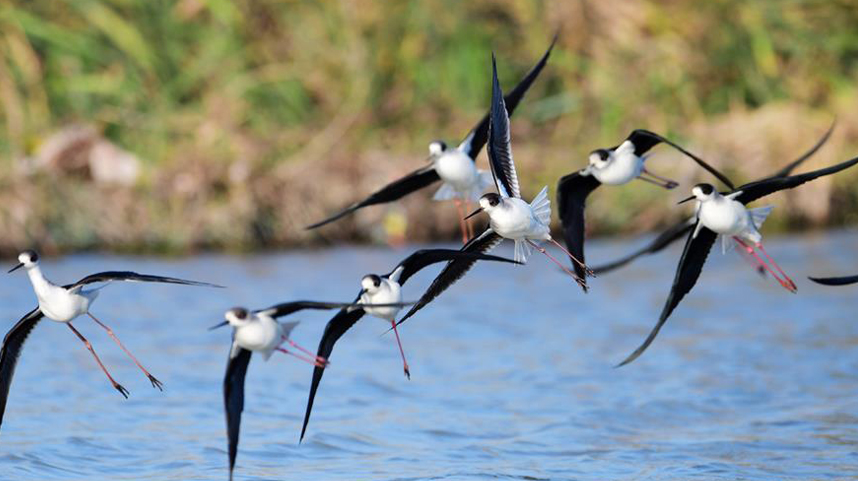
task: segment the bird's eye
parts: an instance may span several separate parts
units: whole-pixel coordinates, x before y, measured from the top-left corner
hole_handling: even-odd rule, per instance
[[[379,287],[381,282],[380,283],[380,279],[376,279],[375,281],[374,279],[374,285],[375,287]]]

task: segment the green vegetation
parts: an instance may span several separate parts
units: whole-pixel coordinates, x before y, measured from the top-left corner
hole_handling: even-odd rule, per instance
[[[455,239],[458,226],[453,206],[430,203],[431,189],[395,205],[373,208],[315,233],[301,227],[356,199],[422,163],[432,138],[457,142],[488,108],[490,51],[497,52],[502,83],[512,85],[533,64],[559,29],[560,42],[547,68],[513,118],[513,145],[528,195],[584,164],[591,148],[614,144],[634,128],[644,127],[667,135],[744,181],[769,173],[812,145],[836,116],[839,123],[832,140],[808,165],[817,166],[858,156],[858,10],[850,0],[784,0],[691,2],[600,0],[569,2],[518,0],[339,1],[119,0],[7,0],[0,5],[0,219],[2,253],[33,245],[49,250],[105,247],[126,250],[185,251],[196,248],[242,248],[376,237],[384,215],[434,213],[435,223],[407,225],[408,240]],[[666,194],[644,183],[595,193],[589,213],[593,233],[651,229],[674,219],[663,217],[670,206],[702,174],[668,150],[659,150],[651,167],[683,182],[680,193]],[[46,165],[33,162],[53,134],[70,125],[83,125],[141,159],[140,175],[127,187],[96,182],[79,159],[82,148],[69,148]],[[848,173],[777,198],[791,204],[770,222],[784,227],[857,223],[858,190]],[[311,179],[320,175],[330,176],[329,185]]]

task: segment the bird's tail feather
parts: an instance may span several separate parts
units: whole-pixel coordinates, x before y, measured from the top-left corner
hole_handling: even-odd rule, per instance
[[[514,259],[516,262],[525,263],[532,252],[532,247],[527,241],[523,239],[519,240],[518,239],[514,241],[515,246],[514,253]]]
[[[550,222],[551,208],[546,185],[533,200],[530,204],[538,220],[544,224],[548,225]]]
[[[773,209],[775,207],[770,205],[757,208],[750,209],[750,215],[755,227],[760,230],[764,222]]]

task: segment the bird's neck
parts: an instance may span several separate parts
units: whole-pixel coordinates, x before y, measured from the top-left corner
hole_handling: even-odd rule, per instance
[[[27,269],[27,273],[33,287],[37,294],[45,292],[49,288],[51,284],[44,276],[39,266],[37,265]]]

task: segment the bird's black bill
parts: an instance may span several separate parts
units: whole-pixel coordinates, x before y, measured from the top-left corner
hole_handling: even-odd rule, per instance
[[[224,326],[228,324],[228,321],[224,321],[220,323],[209,328],[208,330],[214,330]]]
[[[694,197],[696,196],[692,195],[685,199],[684,199],[677,203],[677,205],[680,204],[690,201],[696,198]]]
[[[24,266],[24,264],[23,263],[19,263],[14,267],[9,270],[8,273],[14,272],[16,270]]]
[[[483,207],[479,208],[464,218],[464,220],[466,220],[478,214],[483,211]]]

